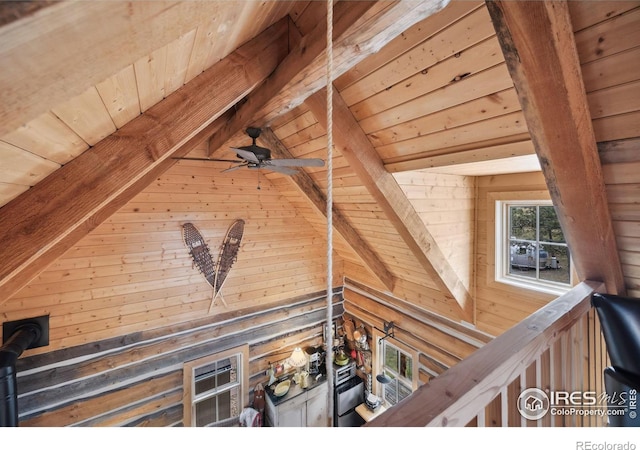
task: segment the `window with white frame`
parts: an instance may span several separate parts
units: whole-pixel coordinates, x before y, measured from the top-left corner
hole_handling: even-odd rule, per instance
[[[561,294],[571,288],[571,260],[569,250],[554,207],[550,201],[527,201],[497,201],[496,208],[496,280],[501,282],[555,294]]]
[[[417,358],[414,352],[406,351],[391,343],[387,340],[383,340],[381,350],[382,372],[392,381],[386,384],[382,384],[382,393],[380,396],[390,405],[394,405],[410,395],[417,387],[417,373],[414,372],[417,362]]]
[[[208,426],[231,426],[237,424],[241,412],[248,399],[248,345],[237,348],[185,363],[184,368],[184,422],[185,426],[203,427]]]

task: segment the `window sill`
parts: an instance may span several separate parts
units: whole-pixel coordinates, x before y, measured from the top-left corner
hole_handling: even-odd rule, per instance
[[[570,290],[572,286],[557,286],[539,282],[519,279],[507,277],[495,279],[496,282],[523,289],[525,289],[556,296],[561,296]]]

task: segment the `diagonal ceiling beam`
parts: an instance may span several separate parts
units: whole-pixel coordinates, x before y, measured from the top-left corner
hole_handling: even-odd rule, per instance
[[[568,243],[576,270],[581,280],[605,281],[607,292],[621,294],[625,292],[624,279],[615,239],[598,152],[575,43],[567,2],[511,1],[488,1],[487,5],[511,75],[515,85],[548,188]]]
[[[306,98],[326,85],[326,17],[323,17],[309,34],[303,36],[276,70],[244,103],[238,106],[236,114],[222,130],[210,139],[210,150],[215,151],[224,145],[227,140],[255,121],[263,121],[285,113],[303,103]],[[445,7],[450,0],[403,0],[394,2],[339,1],[334,5],[333,54],[334,78],[338,77],[368,56],[378,51],[385,45],[414,24]]]
[[[332,204],[332,213],[333,227],[360,258],[362,262],[372,273],[388,290],[393,291],[394,285],[394,278],[386,266],[352,226],[336,206]],[[326,207],[326,196],[309,175],[304,170],[300,170],[297,174],[287,177],[319,212],[326,218],[327,214]],[[286,159],[294,157],[286,148],[269,127],[262,130],[261,138],[269,147],[273,156]]]
[[[419,216],[394,178],[384,167],[382,160],[336,89],[334,87],[333,98],[333,134],[335,143],[349,164],[369,191],[421,265],[439,287],[444,296],[457,302],[460,317],[469,322],[473,321],[473,300],[464,284],[453,269]],[[325,90],[323,90],[307,99],[306,104],[322,126],[327,129],[327,111]]]
[[[123,127],[0,209],[0,222],[4,226],[0,239],[0,305],[51,263],[54,257],[63,253],[122,205],[122,201],[141,191],[162,171],[171,165],[170,157],[190,150],[195,141],[203,142],[203,133],[215,132],[216,120],[266,78],[283,58],[286,52],[286,20],[281,20],[218,63]]]

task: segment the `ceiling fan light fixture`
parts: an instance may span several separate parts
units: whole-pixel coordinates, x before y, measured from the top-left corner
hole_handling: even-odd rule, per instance
[[[230,147],[236,154],[239,160],[208,158],[192,158],[188,157],[174,158],[175,159],[228,162],[237,164],[221,171],[228,172],[241,168],[256,169],[266,169],[286,175],[294,175],[299,172],[295,168],[304,167],[324,167],[324,160],[317,158],[293,158],[271,159],[271,150],[257,145],[256,140],[261,135],[261,129],[256,127],[250,127],[245,130],[247,134],[252,140],[252,144],[247,146],[237,147]]]

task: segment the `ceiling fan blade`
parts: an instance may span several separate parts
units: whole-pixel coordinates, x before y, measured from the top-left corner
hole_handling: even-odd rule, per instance
[[[172,159],[183,160],[204,161],[225,162],[237,163],[241,163],[244,161],[240,160],[219,159],[209,158],[187,157],[175,157]]]
[[[239,148],[235,148],[231,147],[236,153],[238,156],[246,160],[247,161],[254,163],[260,163],[260,161],[255,155],[255,154],[249,151]]]
[[[269,170],[280,173],[286,175],[293,175],[298,173],[297,170],[288,168],[287,167],[277,166],[269,164],[265,164],[263,167]]]
[[[240,164],[242,165],[233,166],[223,170],[220,172],[222,173],[234,171],[241,168],[246,167],[246,164]]]
[[[324,166],[324,161],[321,159],[306,159],[303,158],[299,159],[273,159],[268,162],[274,166],[300,167],[320,167]]]

